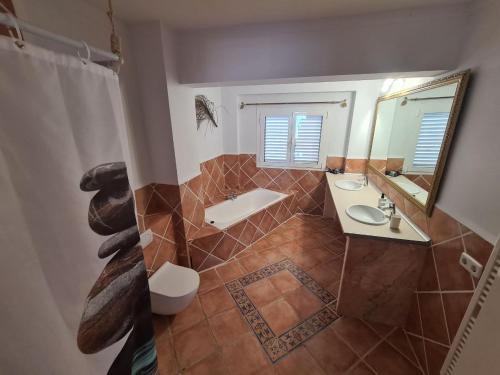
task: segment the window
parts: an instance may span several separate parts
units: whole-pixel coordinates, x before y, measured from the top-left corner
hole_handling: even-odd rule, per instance
[[[449,112],[435,112],[431,113],[425,113],[422,118],[413,160],[413,168],[426,169],[434,169],[437,163],[445,132],[447,127],[449,116]]]
[[[320,113],[292,112],[287,114],[286,111],[281,113],[265,112],[261,113],[260,120],[260,143],[258,159],[260,166],[279,167],[313,168],[322,169],[324,156],[322,144],[324,143],[324,129],[323,125],[326,114]]]

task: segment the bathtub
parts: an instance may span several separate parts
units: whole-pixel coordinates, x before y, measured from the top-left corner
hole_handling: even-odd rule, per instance
[[[273,191],[262,188],[258,188],[251,191],[237,196],[236,200],[228,200],[205,209],[205,222],[215,226],[219,229],[222,230],[269,206],[286,198],[289,195]]]

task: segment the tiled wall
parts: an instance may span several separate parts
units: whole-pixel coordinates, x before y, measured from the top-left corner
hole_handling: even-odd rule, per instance
[[[386,170],[396,170],[400,171],[403,167],[404,159],[394,158],[385,160],[379,159],[374,159],[370,160],[370,165],[377,169],[379,171],[384,174]],[[429,192],[432,185],[434,179],[434,175],[410,174],[405,173],[404,176],[412,181],[418,185],[425,190]]]
[[[135,191],[136,206],[138,219],[139,228],[141,233],[150,228],[153,233],[153,242],[144,249],[145,264],[149,274],[155,272],[161,265],[167,261],[177,264],[185,264],[187,260],[185,248],[183,245],[185,235],[182,223],[182,216],[180,212],[180,192],[179,187],[175,185],[155,184],[150,184]]]
[[[148,229],[153,231],[153,242],[143,250],[147,269],[151,275],[166,261],[185,266],[189,266],[187,247],[187,241],[195,236],[198,231],[203,227],[204,219],[204,208],[202,184],[202,176],[200,175],[181,185],[150,184],[135,191],[138,222],[141,233]]]
[[[404,164],[404,159],[402,158],[390,158],[386,159],[371,159],[370,161],[370,165],[374,166],[377,170],[384,174],[385,174],[386,170],[391,171],[402,171]]]
[[[380,172],[384,174],[385,174],[387,164],[387,160],[385,159],[370,159],[369,164],[375,168]]]
[[[202,180],[203,195],[205,206],[206,207],[219,203],[223,200],[226,192],[225,185],[224,162],[226,156],[222,155],[220,156],[202,163],[200,165]]]
[[[338,157],[328,156],[327,159],[326,165],[328,168],[335,169],[335,168],[344,169],[346,173],[364,173],[367,163],[367,159],[347,159],[343,157]]]
[[[447,353],[465,312],[478,280],[475,279],[459,265],[460,254],[465,251],[485,266],[492,250],[492,245],[465,226],[435,206],[431,218],[427,216],[410,202],[384,182],[381,177],[369,172],[370,180],[374,183],[385,193],[423,230],[432,238],[432,244],[427,253],[423,272],[416,291],[413,297],[413,302],[405,328],[424,369],[430,374],[439,374],[439,370]]]
[[[199,175],[185,183],[180,185],[179,187],[181,203],[179,212],[182,216],[184,227],[185,239],[188,240],[195,237],[198,231],[202,229],[204,222],[205,211],[204,209],[205,205],[204,203],[205,191],[204,191],[202,175]]]
[[[403,326],[407,317],[412,303],[413,295],[418,283],[425,261],[427,246],[400,241],[349,236],[346,246],[346,252],[342,274],[342,278],[337,307],[341,314],[366,320],[373,323],[380,323],[393,326]]]
[[[190,254],[187,244],[197,239],[211,234],[204,222],[205,208],[223,201],[227,192],[232,190],[241,192],[260,187],[281,191],[295,191],[293,213],[302,212],[321,215],[323,211],[326,182],[324,172],[316,171],[261,168],[256,167],[255,155],[223,155],[200,164],[201,174],[181,185],[150,184],[135,191],[139,226],[142,232],[150,228],[154,234],[153,243],[144,249],[146,265],[151,275],[166,261],[190,266],[189,257],[192,262],[191,267],[198,269],[203,269],[226,259],[227,254],[221,256],[215,249],[192,245]],[[257,224],[256,237],[261,233],[260,223],[249,223],[247,232]],[[238,236],[232,235],[233,239],[246,246],[248,241],[240,240]],[[261,224],[265,226],[267,222],[267,215]],[[278,218],[274,216],[272,222]],[[281,210],[278,215],[281,219]],[[223,240],[220,245],[226,244]]]
[[[386,169],[390,171],[402,171],[404,164],[405,159],[403,158],[388,158],[387,160]]]
[[[434,179],[434,175],[430,175],[412,174],[405,174],[404,176],[412,181],[418,185],[423,189],[429,192],[431,188]]]
[[[287,198],[268,207],[233,225],[222,231],[218,230],[214,227],[208,226],[201,231],[196,239],[188,242],[189,250],[193,268],[199,271],[209,268],[224,262],[233,257],[275,228],[287,220],[296,212],[297,206],[296,194],[291,193]]]
[[[278,191],[291,190],[296,191],[299,212],[321,215],[323,212],[325,191],[326,187],[326,179],[324,171],[275,168],[259,168],[256,164],[256,155],[252,154],[241,154],[239,155],[224,155],[224,166],[225,186],[229,189],[244,191],[248,191],[260,187]]]

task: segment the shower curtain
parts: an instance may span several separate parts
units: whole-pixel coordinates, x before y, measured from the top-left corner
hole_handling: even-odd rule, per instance
[[[83,63],[79,58],[59,54],[30,45],[20,49],[8,37],[0,37],[0,302],[0,374],[155,374],[157,365],[152,325],[147,277],[135,220],[133,195],[127,177],[126,133],[118,79],[112,71],[92,63]]]

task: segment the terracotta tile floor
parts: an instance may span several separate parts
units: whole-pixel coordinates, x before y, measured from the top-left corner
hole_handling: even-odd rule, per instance
[[[255,244],[238,255],[237,259],[201,274],[201,283],[198,295],[187,309],[174,317],[154,316],[156,340],[161,375],[178,374],[297,374],[404,375],[423,374],[405,333],[399,328],[373,324],[352,318],[337,316],[336,301],[344,253],[345,241],[341,231],[327,218],[305,215],[296,215]]]

